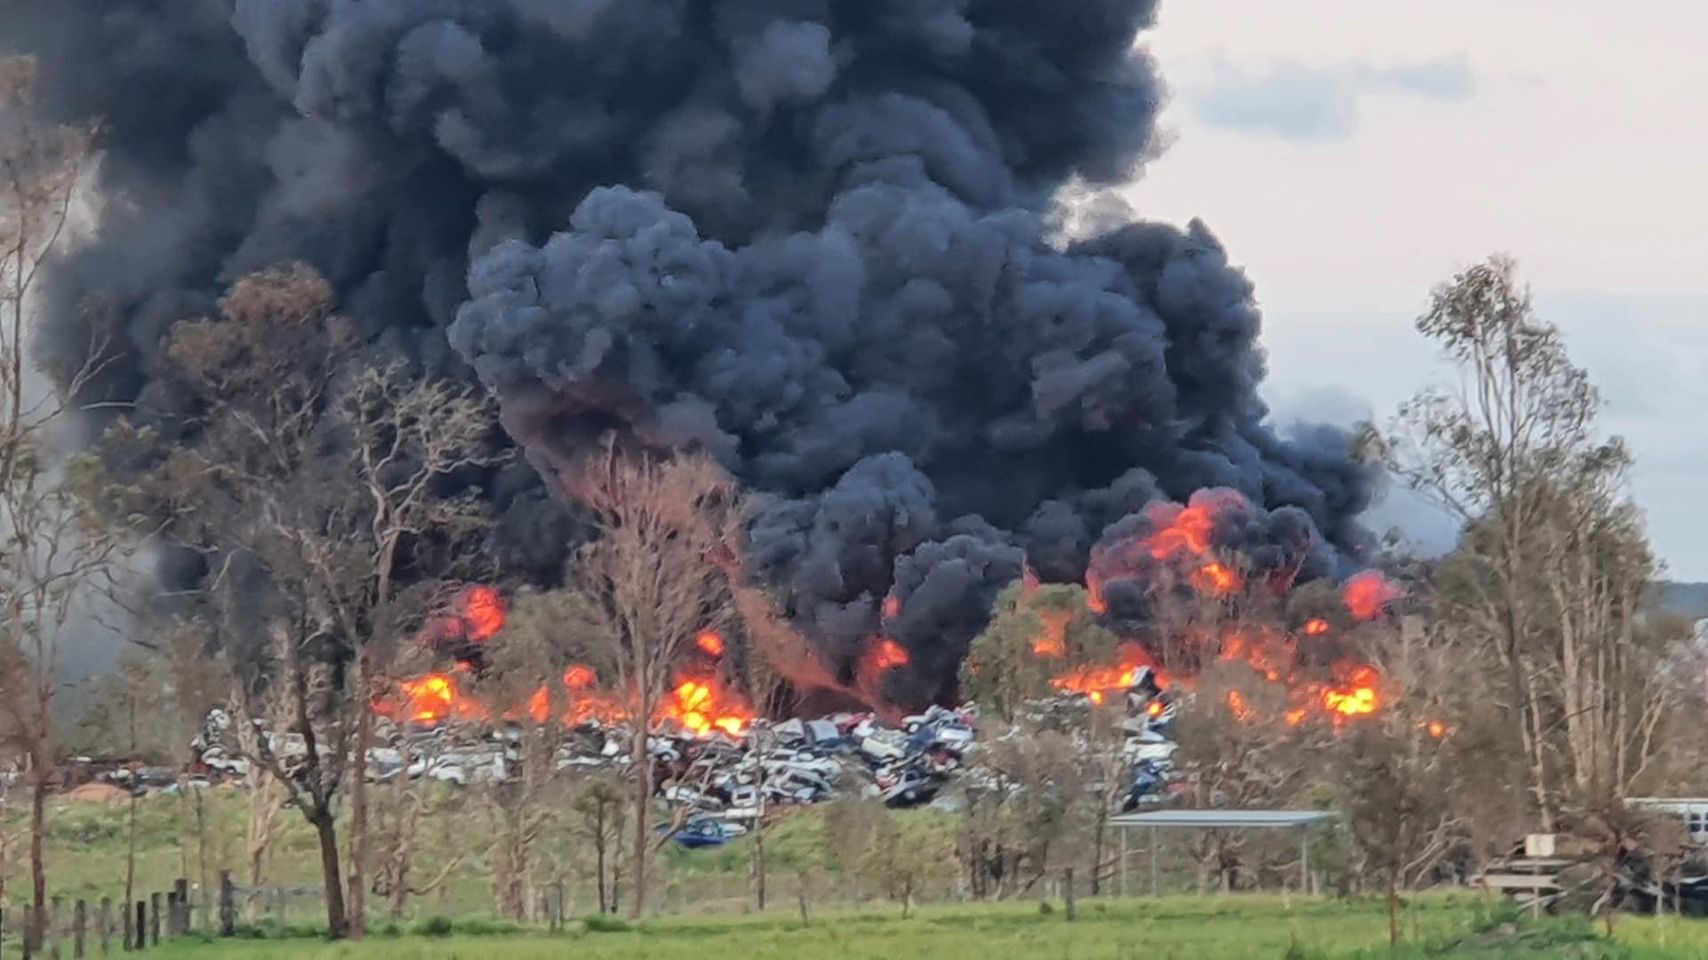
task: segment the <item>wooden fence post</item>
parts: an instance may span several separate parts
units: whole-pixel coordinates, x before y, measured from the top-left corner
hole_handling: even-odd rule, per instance
[[[134,949],[135,942],[135,929],[132,905],[128,901],[120,904],[120,910],[123,932],[122,950],[127,953]]]
[[[186,936],[190,931],[192,906],[189,894],[189,886],[187,878],[178,878],[175,882],[174,887],[177,909],[173,933],[174,936]]]
[[[87,904],[85,900],[79,898],[74,904],[73,931],[73,954],[74,960],[83,960],[85,955],[87,928]]]
[[[230,870],[221,870],[219,876],[220,883],[219,898],[219,936],[227,938],[235,936],[236,913],[235,892]]]
[[[1076,906],[1074,886],[1074,873],[1073,868],[1069,867],[1064,870],[1063,882],[1064,886],[1065,914],[1067,922],[1073,922],[1076,918]]]
[[[61,952],[61,922],[63,897],[56,894],[50,898],[45,928],[47,940],[47,953],[51,960],[60,960]]]
[[[134,911],[133,926],[133,949],[140,951],[146,947],[147,915],[147,900],[137,900],[132,907]]]
[[[23,960],[32,960],[34,953],[34,947],[31,934],[32,916],[34,908],[33,904],[25,904],[22,908],[22,918],[20,927],[21,953]]]
[[[103,896],[99,901],[98,912],[98,934],[101,952],[104,956],[110,954],[110,939],[112,931],[112,901],[110,897]]]
[[[149,946],[158,946],[161,940],[162,924],[162,919],[161,915],[164,898],[162,892],[155,892],[149,895],[148,904],[148,918]]]

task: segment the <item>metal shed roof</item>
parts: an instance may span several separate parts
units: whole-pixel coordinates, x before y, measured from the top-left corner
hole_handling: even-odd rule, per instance
[[[1238,810],[1184,809],[1127,814],[1111,818],[1111,824],[1118,827],[1250,828],[1295,828],[1332,820],[1337,816],[1332,812],[1308,810]]]

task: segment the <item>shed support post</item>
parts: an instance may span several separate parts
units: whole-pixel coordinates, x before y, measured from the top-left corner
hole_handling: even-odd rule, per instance
[[[1302,895],[1310,895],[1309,850],[1309,828],[1304,826],[1301,830],[1301,840],[1300,844],[1301,856],[1301,881],[1300,890]]]
[[[1151,893],[1153,898],[1160,896],[1159,870],[1158,863],[1158,828],[1152,825],[1150,832],[1151,878]]]

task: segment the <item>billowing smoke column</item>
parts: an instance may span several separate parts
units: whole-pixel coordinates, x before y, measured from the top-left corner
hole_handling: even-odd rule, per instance
[[[1241,540],[1305,545],[1304,577],[1337,573],[1368,488],[1336,434],[1279,440],[1255,391],[1264,371],[1252,289],[1205,228],[1129,223],[1064,245],[1047,242],[1048,207],[1061,186],[1126,181],[1153,151],[1161,85],[1135,40],[1154,21],[1154,0],[451,0],[0,0],[0,35],[43,55],[50,108],[107,124],[100,238],[56,276],[59,346],[87,343],[87,323],[117,321],[130,350],[101,387],[168,422],[185,411],[159,360],[161,333],[246,270],[301,259],[329,276],[375,352],[411,357],[427,375],[464,371],[446,342],[502,397],[506,425],[551,487],[572,472],[588,440],[613,429],[640,446],[706,449],[767,500],[753,525],[746,563],[838,676],[850,680],[873,637],[890,636],[909,650],[909,669],[890,671],[888,695],[909,702],[947,694],[965,646],[1025,559],[1044,580],[1081,579],[1097,542],[1155,501],[1226,486],[1256,504],[1237,527]],[[530,520],[552,509],[535,486],[508,476],[491,484],[516,538],[555,528]],[[510,548],[538,568],[562,558],[550,543]]]

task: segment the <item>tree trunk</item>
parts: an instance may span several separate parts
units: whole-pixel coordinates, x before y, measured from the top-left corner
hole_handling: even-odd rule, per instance
[[[199,786],[195,791],[195,812],[198,854],[198,879],[200,890],[201,916],[205,922],[210,915],[210,878],[208,868],[208,842],[205,803],[205,798],[202,790]]]
[[[135,877],[137,842],[137,817],[138,799],[133,776],[133,781],[130,786],[131,791],[127,806],[127,841],[124,886],[124,904],[127,912],[135,901]]]
[[[599,914],[611,913],[607,882],[607,833],[605,821],[605,803],[601,800],[595,810],[595,830],[594,839],[596,875],[596,891]]]
[[[1101,896],[1101,884],[1108,817],[1108,804],[1104,803],[1097,814],[1094,831],[1092,867],[1090,882],[1090,896],[1095,897]]]
[[[1390,863],[1387,880],[1386,905],[1388,925],[1389,941],[1391,948],[1397,945],[1399,937],[1398,916],[1398,898],[1397,891],[1399,866]]]
[[[764,838],[764,803],[762,794],[758,817],[754,821],[754,838],[752,868],[757,911],[765,912],[767,897],[767,883]],[[762,791],[764,780],[762,775],[760,782]]]
[[[630,870],[632,891],[629,912],[630,918],[638,920],[642,917],[646,892],[646,864],[650,843],[649,815],[653,781],[653,772],[647,744],[647,720],[638,721],[632,749],[632,759],[635,766],[635,821],[633,827],[633,862]],[[643,711],[641,717],[649,715]]]
[[[30,943],[38,948],[43,944],[47,917],[47,885],[44,850],[45,832],[45,805],[51,768],[37,751],[32,757],[32,776],[30,858],[32,899],[35,908],[31,911],[26,935]]]
[[[342,887],[343,879],[339,862],[339,848],[335,821],[330,810],[319,810],[310,819],[316,831],[320,850],[329,939],[341,940],[348,935],[348,920]]]
[[[365,707],[371,688],[367,656],[364,652],[356,657],[355,687],[364,704],[356,711],[355,740],[352,751],[350,779],[349,866],[349,936],[359,940],[366,934],[366,867],[369,857],[369,809],[367,783],[368,757],[373,738],[373,711]]]
[[[419,826],[420,806],[408,787],[407,773],[399,776],[396,802],[398,806],[398,827],[391,856],[393,865],[390,904],[390,916],[394,921],[402,919],[407,910],[408,900],[411,894],[410,883]],[[403,756],[404,770],[407,771],[410,760],[407,750]]]

